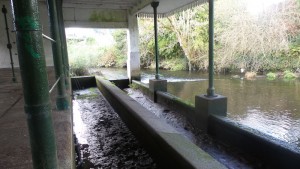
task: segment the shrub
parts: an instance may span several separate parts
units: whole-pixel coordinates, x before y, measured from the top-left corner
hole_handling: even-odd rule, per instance
[[[277,75],[274,73],[270,72],[266,75],[268,80],[272,80],[276,79]]]
[[[70,66],[70,76],[82,76],[90,74],[88,73],[88,69],[84,66],[80,66],[74,67],[75,66]]]
[[[132,83],[128,86],[133,89],[135,89],[133,90],[139,89],[139,85],[135,84],[136,83]]]
[[[184,70],[186,70],[186,60],[183,58],[175,58],[171,59],[167,59],[162,61],[160,65],[161,68],[173,71]]]
[[[295,79],[297,76],[292,72],[288,70],[286,70],[285,72],[284,70],[283,76],[284,74],[284,79]]]
[[[105,51],[103,54],[100,58],[100,62],[98,66],[103,67],[114,67],[116,64],[116,58],[117,58],[115,50],[112,48],[110,48],[106,50]]]

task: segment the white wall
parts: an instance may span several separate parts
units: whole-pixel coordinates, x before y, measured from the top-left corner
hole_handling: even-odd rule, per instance
[[[7,40],[5,26],[4,16],[1,10],[0,17],[0,68],[10,68],[11,66],[10,62],[9,51],[7,47],[6,47],[8,42]],[[15,67],[19,67],[19,65],[18,56],[14,54],[18,53],[17,52],[17,44],[12,42],[16,42],[16,37],[14,32],[10,32],[14,29],[13,23],[13,19],[10,1],[2,0],[0,0],[0,6],[2,10],[2,8],[4,4],[7,9],[7,13],[8,25],[10,34],[10,38],[12,46],[12,52],[13,56],[14,64]],[[42,25],[43,25],[43,33],[48,36],[51,37],[49,27],[50,27],[47,6],[46,2],[39,2],[40,17]],[[44,39],[43,41],[46,60],[47,66],[53,66],[53,61],[51,44],[48,40]]]

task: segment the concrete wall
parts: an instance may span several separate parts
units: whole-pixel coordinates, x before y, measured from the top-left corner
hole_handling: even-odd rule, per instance
[[[63,8],[63,12],[65,23],[65,27],[71,27],[92,28],[126,28],[128,27],[127,18],[127,10],[118,10],[96,9],[92,9],[73,7],[65,7]]]
[[[6,36],[5,23],[3,14],[1,11],[0,22],[0,68],[10,68],[11,66],[10,62],[9,51],[6,46],[8,42]],[[15,67],[19,67],[19,63],[17,53],[17,47],[16,43],[12,43],[17,41],[16,40],[15,32],[10,32],[15,29],[14,28],[13,23],[13,18],[10,1],[2,0],[0,0],[0,4],[1,8],[2,8],[4,4],[7,9],[7,13],[8,25],[10,34],[10,38],[12,46],[12,52],[13,56],[14,64]],[[48,36],[50,36],[48,13],[47,6],[46,2],[39,2],[40,17],[42,25],[43,25],[43,33]],[[47,66],[53,66],[53,61],[51,43],[47,40],[43,39],[44,45],[44,47],[46,59]]]
[[[157,162],[159,168],[186,169],[224,169],[227,168],[220,163],[179,133],[174,128],[170,126],[163,120],[156,116],[130,97],[124,92],[110,82],[100,77],[96,77],[96,81],[98,88],[119,115],[123,121],[132,132],[139,140],[145,148]]]

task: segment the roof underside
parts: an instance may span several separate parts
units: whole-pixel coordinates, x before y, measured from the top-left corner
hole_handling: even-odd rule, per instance
[[[127,10],[132,14],[138,14],[141,16],[151,17],[152,14],[153,16],[153,9],[150,4],[154,1],[152,0],[64,0],[63,2],[63,6],[67,8],[69,7],[74,8],[86,8],[91,9],[122,10]],[[160,2],[160,3],[157,9],[159,16],[162,17],[167,16],[176,12],[178,12],[206,2],[209,0],[156,0]]]

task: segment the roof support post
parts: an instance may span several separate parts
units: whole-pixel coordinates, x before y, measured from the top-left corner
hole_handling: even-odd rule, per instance
[[[27,115],[27,121],[30,137],[33,166],[36,169],[57,169],[57,155],[55,139],[52,121],[50,98],[48,91],[48,82],[42,37],[42,34],[37,0],[11,0],[12,4],[14,17],[14,22],[16,34],[18,54],[23,88],[25,107],[25,112]]]
[[[159,70],[158,58],[159,54],[158,49],[157,25],[157,7],[159,6],[159,2],[157,1],[153,1],[151,4],[152,8],[153,6],[154,14],[154,27],[155,45],[155,52],[156,66],[156,70],[155,79],[153,79],[149,80],[149,88],[153,95],[152,96],[154,102],[156,103],[157,101],[157,91],[160,91],[167,92],[167,80],[164,80],[160,79],[158,70]]]
[[[50,20],[50,26],[51,34],[52,38],[56,41],[56,43],[52,43],[52,51],[53,55],[56,78],[57,79],[61,78],[60,79],[57,85],[57,89],[56,106],[58,110],[65,110],[69,108],[69,105],[66,93],[65,82],[65,74],[63,68],[62,51],[61,46],[62,46],[61,42],[60,35],[58,20],[56,4],[56,0],[47,0],[48,8],[48,12]]]
[[[207,96],[210,97],[215,97],[214,79],[214,0],[209,0],[209,86],[207,90]]]
[[[200,95],[196,95],[195,98],[195,109],[196,111],[195,118],[198,123],[197,122],[197,127],[201,129],[202,131],[207,132],[209,124],[208,125],[210,115],[226,116],[227,114],[227,97],[222,96],[220,95],[216,95],[215,92],[213,80],[214,80],[214,63],[213,65],[214,59],[214,11],[214,0],[209,0],[209,86],[207,90],[207,94]]]
[[[62,0],[56,0],[57,11],[59,27],[61,42],[62,46],[61,44],[62,51],[63,65],[65,76],[65,85],[67,90],[71,89],[70,88],[70,80],[69,67],[69,63],[68,54],[66,38],[65,31],[64,21],[63,17],[62,4]]]
[[[159,6],[159,2],[157,1],[155,1],[151,3],[152,8],[153,6],[154,14],[154,29],[155,45],[155,54],[156,66],[156,70],[155,79],[159,79],[159,68],[158,59],[159,55],[158,46],[157,27],[157,7]]]
[[[12,75],[12,77],[13,75],[12,80],[14,83],[17,82],[14,69],[14,62],[12,56],[12,50],[11,52],[12,46],[10,41],[9,30],[7,20],[7,15],[6,17],[7,12],[7,8],[6,10],[5,5],[3,5],[2,10],[2,14],[3,12],[5,22],[5,26],[7,37],[8,42],[7,47],[9,51],[10,59],[11,63]]]
[[[127,42],[128,47],[127,60],[127,72],[130,82],[133,80],[140,80],[140,63],[139,44],[139,33],[138,29],[137,16],[128,14],[128,27],[127,38],[128,44]]]

